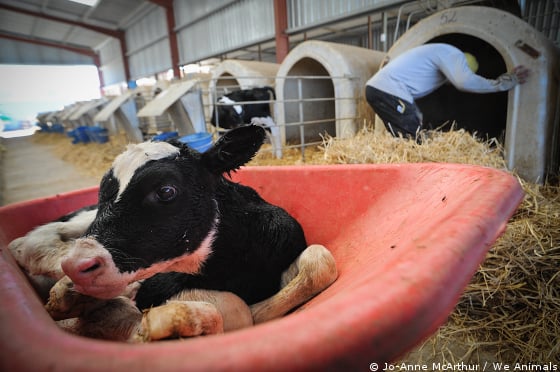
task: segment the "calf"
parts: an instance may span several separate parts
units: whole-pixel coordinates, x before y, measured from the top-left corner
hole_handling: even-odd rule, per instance
[[[272,145],[277,158],[282,158],[281,141],[279,127],[276,125],[271,116],[270,106],[268,102],[260,103],[251,103],[254,101],[267,101],[276,99],[275,92],[272,87],[262,87],[258,88],[246,89],[232,92],[221,97],[217,100],[218,105],[212,110],[211,124],[226,129],[232,129],[242,125],[251,124],[263,126],[270,131]]]
[[[250,313],[251,324],[279,317],[306,301],[331,284],[337,276],[334,260],[326,248],[316,245],[308,247],[300,224],[284,210],[265,201],[251,188],[230,181],[222,174],[234,171],[252,158],[264,140],[265,129],[251,125],[233,129],[220,138],[212,148],[201,154],[178,142],[147,142],[129,146],[126,152],[118,156],[101,181],[97,213],[85,211],[66,221],[41,227],[9,245],[18,262],[36,256],[33,251],[54,249],[35,244],[39,240],[37,233],[68,240],[63,234],[64,226],[83,227],[80,237],[60,255],[57,262],[71,281],[71,286],[63,285],[63,293],[69,288],[79,294],[110,301],[124,294],[133,299],[140,310],[152,309],[142,315],[134,312],[138,318],[133,324],[149,324],[151,310],[167,317],[169,307],[180,306],[185,313],[178,318],[194,317],[201,322],[185,321],[185,327],[167,329],[178,324],[176,318],[159,321],[167,330],[151,334],[150,339],[176,335],[189,336],[238,328],[235,322]],[[36,274],[50,271],[35,265]],[[104,307],[95,302],[95,310]],[[131,301],[123,300],[124,308]],[[241,326],[250,325],[244,319]]]

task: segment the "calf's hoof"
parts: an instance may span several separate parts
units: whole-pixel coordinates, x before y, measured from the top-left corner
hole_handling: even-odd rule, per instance
[[[163,305],[152,308],[144,311],[140,327],[132,337],[132,342],[145,342],[169,338],[188,337],[212,334],[223,333],[224,329],[222,316],[215,306],[207,302],[189,301],[170,301]]]

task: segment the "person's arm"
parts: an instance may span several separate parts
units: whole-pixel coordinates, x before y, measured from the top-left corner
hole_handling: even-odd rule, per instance
[[[449,81],[459,90],[476,93],[489,93],[511,90],[515,85],[524,83],[529,75],[529,70],[523,66],[518,66],[512,71],[501,75],[496,79],[487,79],[472,72],[468,66],[465,58],[461,55],[462,58],[458,58],[454,63],[448,63],[439,67]]]

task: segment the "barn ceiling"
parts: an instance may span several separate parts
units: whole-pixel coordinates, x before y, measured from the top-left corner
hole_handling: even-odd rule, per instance
[[[41,54],[30,52],[38,46],[50,49],[55,46],[72,54],[79,53],[86,55],[98,49],[112,37],[119,37],[124,29],[135,20],[151,11],[157,5],[150,1],[142,0],[0,0],[0,44],[4,47],[0,49],[9,50],[12,56],[2,55],[0,63],[49,63],[49,60],[41,61]],[[42,53],[45,58],[49,57],[49,53]],[[84,3],[91,2],[91,6]]]

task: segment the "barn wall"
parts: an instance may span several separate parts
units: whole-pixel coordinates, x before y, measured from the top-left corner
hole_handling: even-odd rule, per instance
[[[166,71],[172,67],[169,42],[167,34],[167,27],[165,11],[162,7],[157,7],[145,17],[140,20],[126,30],[126,35],[127,49],[126,54],[129,61],[131,78],[136,79],[143,77],[150,76],[160,72]]]
[[[179,63],[185,64],[194,62],[265,41],[275,39],[273,0],[259,0],[219,1],[191,2],[175,1],[175,18],[179,48]]]
[[[101,64],[100,70],[102,71],[105,85],[112,85],[127,81],[125,73],[120,44],[119,40],[112,38],[100,48],[99,53]]]
[[[312,27],[331,22],[338,19],[379,11],[390,7],[393,8],[411,1],[393,0],[372,0],[350,1],[328,0],[287,0],[288,16],[288,33],[296,32],[297,30]]]
[[[525,20],[536,29],[541,32],[558,47],[560,47],[560,2],[557,0],[521,0],[522,5],[523,19]]]

